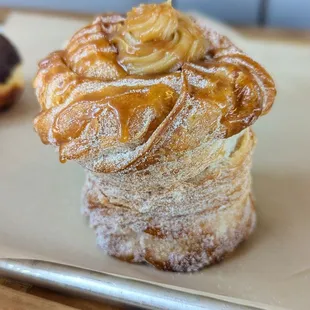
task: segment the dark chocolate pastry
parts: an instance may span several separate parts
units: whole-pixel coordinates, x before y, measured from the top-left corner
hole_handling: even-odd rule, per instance
[[[22,72],[21,63],[21,59],[19,54],[17,50],[7,38],[0,34],[0,98],[0,111],[9,108],[13,103],[17,101],[24,87],[24,80]]]

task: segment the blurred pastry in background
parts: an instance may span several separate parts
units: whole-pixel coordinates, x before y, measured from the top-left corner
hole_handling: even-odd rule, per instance
[[[4,36],[0,34],[0,92],[0,111],[8,109],[12,105],[17,101],[21,94],[24,87],[24,79],[23,75],[22,70],[21,58],[17,50],[8,39]]]

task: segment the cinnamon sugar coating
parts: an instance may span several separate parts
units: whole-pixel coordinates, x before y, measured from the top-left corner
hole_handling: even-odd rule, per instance
[[[177,11],[168,3],[138,6],[126,15],[111,14],[97,17],[93,23],[78,31],[69,42],[64,50],[53,52],[40,62],[34,85],[42,110],[33,123],[43,143],[58,147],[61,161],[76,160],[87,170],[87,179],[83,194],[83,210],[90,218],[92,227],[96,228],[99,245],[111,255],[133,262],[147,262],[159,268],[178,271],[193,271],[219,260],[249,235],[255,225],[255,212],[252,205],[250,179],[251,156],[255,139],[250,127],[260,116],[266,114],[272,106],[276,92],[273,80],[265,70],[226,38],[209,29],[203,29],[192,19]]]

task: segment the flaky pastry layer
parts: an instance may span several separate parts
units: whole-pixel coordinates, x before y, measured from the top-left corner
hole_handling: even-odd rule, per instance
[[[195,148],[216,131],[218,138],[230,137],[251,125],[262,115],[268,112],[274,100],[275,90],[273,80],[264,69],[230,42],[227,38],[207,29],[202,29],[190,18],[176,11],[168,3],[158,5],[144,5],[131,11],[126,18],[117,14],[98,17],[93,23],[77,32],[69,42],[65,50],[54,52],[41,62],[34,84],[42,111],[35,120],[35,128],[44,143],[59,147],[61,161],[77,160],[89,169],[99,172],[121,171],[142,157],[145,164],[153,162],[158,155],[158,151],[170,154],[171,146],[175,153]],[[184,32],[191,34],[191,43],[175,42],[176,46],[182,45],[182,51],[175,52],[167,46]],[[170,60],[155,55],[162,50],[177,62],[170,67]],[[148,56],[157,58],[149,61]],[[184,143],[175,143],[176,139]],[[165,63],[158,65],[158,61]],[[185,21],[187,26],[183,27]]]
[[[175,10],[169,1],[162,4],[142,5],[130,11],[127,15],[110,14],[97,17],[93,23],[78,31],[63,50],[53,52],[40,62],[34,85],[42,110],[35,120],[35,128],[43,143],[58,147],[61,161],[75,160],[87,170],[87,179],[83,193],[83,210],[96,230],[98,243],[109,254],[131,262],[147,262],[161,269],[177,271],[194,271],[219,260],[249,236],[255,225],[255,213],[251,198],[251,158],[255,139],[250,127],[258,118],[270,111],[276,92],[273,80],[262,67],[234,45],[230,40],[210,29],[203,29],[191,18]]]
[[[165,270],[186,272],[199,270],[203,267],[219,261],[226,255],[234,250],[240,242],[244,241],[254,229],[256,221],[256,216],[251,195],[251,177],[250,172],[252,151],[255,144],[255,138],[252,132],[248,129],[235,139],[233,138],[226,139],[222,153],[215,158],[212,164],[200,171],[190,158],[183,165],[183,172],[194,177],[181,179],[175,178],[174,183],[164,179],[165,174],[160,167],[156,166],[151,169],[147,169],[143,178],[139,172],[108,174],[96,174],[88,172],[83,194],[83,213],[90,218],[90,224],[96,231],[98,245],[111,255],[129,262],[144,262]],[[151,180],[158,177],[162,179],[160,186]],[[208,146],[198,159],[208,153]]]

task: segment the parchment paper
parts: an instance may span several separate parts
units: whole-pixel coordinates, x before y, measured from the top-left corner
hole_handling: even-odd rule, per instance
[[[7,34],[19,48],[23,57],[27,86],[21,101],[11,111],[0,115],[0,258],[36,258],[124,276],[168,286],[172,285],[181,290],[194,290],[200,294],[227,300],[232,299],[242,304],[255,304],[264,309],[310,309],[310,155],[309,135],[310,131],[309,115],[310,111],[310,46],[285,44],[257,41],[245,41],[237,35],[233,35],[254,57],[268,67],[274,76],[279,90],[277,101],[270,115],[260,119],[256,127],[259,142],[256,151],[253,173],[258,215],[258,227],[251,239],[238,249],[234,255],[220,264],[194,274],[179,274],[159,271],[149,266],[127,264],[106,256],[96,247],[94,231],[88,227],[87,221],[80,213],[80,193],[84,178],[83,169],[74,163],[60,164],[54,149],[42,145],[32,128],[32,119],[39,110],[31,86],[31,82],[36,70],[36,62],[53,50],[58,48],[85,22],[17,13],[11,16],[5,28]]]

